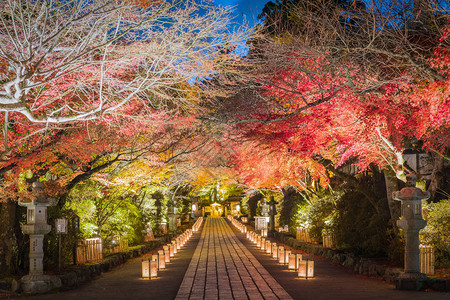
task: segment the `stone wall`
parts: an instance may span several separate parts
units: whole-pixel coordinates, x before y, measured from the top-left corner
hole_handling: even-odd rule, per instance
[[[394,268],[378,263],[374,260],[359,257],[354,254],[322,247],[322,246],[301,241],[296,239],[288,234],[281,232],[275,232],[274,237],[290,247],[314,255],[322,257],[333,263],[340,265],[354,272],[354,273],[373,278],[381,278],[386,281],[394,283],[397,279],[398,275],[404,271],[400,268]],[[423,284],[422,289],[432,289],[438,291],[450,292],[450,280],[428,279]]]

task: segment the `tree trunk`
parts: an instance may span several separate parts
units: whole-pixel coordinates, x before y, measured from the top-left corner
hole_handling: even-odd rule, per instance
[[[428,190],[431,194],[430,201],[434,202],[436,195],[436,193],[440,186],[442,181],[443,176],[444,158],[443,156],[437,153],[433,153],[433,170],[432,172],[430,186],[429,184]]]
[[[384,174],[386,186],[387,197],[390,215],[390,218],[395,221],[399,219],[401,215],[401,204],[399,201],[395,201],[392,197],[393,192],[398,190],[397,177],[396,179],[395,173],[389,170],[385,169]]]
[[[12,270],[11,267],[13,253],[13,249],[15,244],[15,240],[14,227],[16,207],[17,203],[11,200],[6,200],[8,201],[0,203],[0,274],[5,275],[10,275]]]

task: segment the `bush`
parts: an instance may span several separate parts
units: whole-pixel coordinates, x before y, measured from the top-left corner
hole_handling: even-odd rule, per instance
[[[421,232],[422,243],[433,245],[435,249],[436,259],[436,267],[448,267],[450,264],[450,198],[436,203],[432,203],[424,205],[424,216],[427,221],[427,225]]]
[[[366,198],[358,192],[350,190],[345,193],[337,202],[337,210],[336,217],[334,221],[333,230],[337,244],[342,248],[353,252],[359,255],[363,255],[369,257],[386,256],[389,245],[389,239],[387,235],[388,225],[388,220],[385,216],[378,214]]]

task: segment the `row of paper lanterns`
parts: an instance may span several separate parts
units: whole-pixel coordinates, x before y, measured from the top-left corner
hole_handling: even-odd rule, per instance
[[[241,223],[237,220],[232,217],[233,216],[228,215],[227,217],[230,222],[239,230],[243,233],[247,233],[247,227],[243,224]]]
[[[190,239],[194,232],[198,232],[199,229],[203,221],[203,217],[199,217],[193,225],[192,229],[188,229],[183,233],[177,237],[172,240],[171,243],[164,245],[162,250],[158,250],[157,254],[152,254],[151,259],[149,260],[142,260],[142,278],[147,279],[156,278],[158,275],[158,271],[164,270],[166,267],[166,263],[169,263],[187,242]]]
[[[260,249],[273,258],[277,260],[280,264],[287,265],[289,270],[296,271],[299,278],[310,278],[314,277],[314,260],[304,260],[301,254],[292,253],[292,251],[274,242],[273,243],[268,239],[266,239],[267,235],[267,229],[261,230],[261,234],[257,234],[257,233],[253,231],[241,230],[242,226],[246,227],[238,221],[232,217],[232,224],[238,228],[241,232],[246,233],[246,237]]]

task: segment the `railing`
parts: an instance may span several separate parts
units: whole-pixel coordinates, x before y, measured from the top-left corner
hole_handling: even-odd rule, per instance
[[[296,235],[296,239],[299,240],[310,243],[314,242],[313,241],[310,236],[308,228],[297,227]]]
[[[91,239],[87,239],[81,244],[77,246],[77,263],[82,263],[97,262],[102,260],[103,258],[103,244],[101,238],[93,238]]]
[[[334,248],[334,240],[332,234],[330,233],[323,232],[322,235],[323,247],[326,248]]]
[[[434,250],[433,246],[427,245],[420,245],[420,265],[421,273],[427,274],[428,275],[432,275],[435,273],[434,266],[435,259]]]
[[[128,242],[127,238],[123,238],[122,236],[117,235],[115,236],[114,236],[110,246],[108,249],[104,249],[109,253],[116,253],[126,251],[128,248]]]

